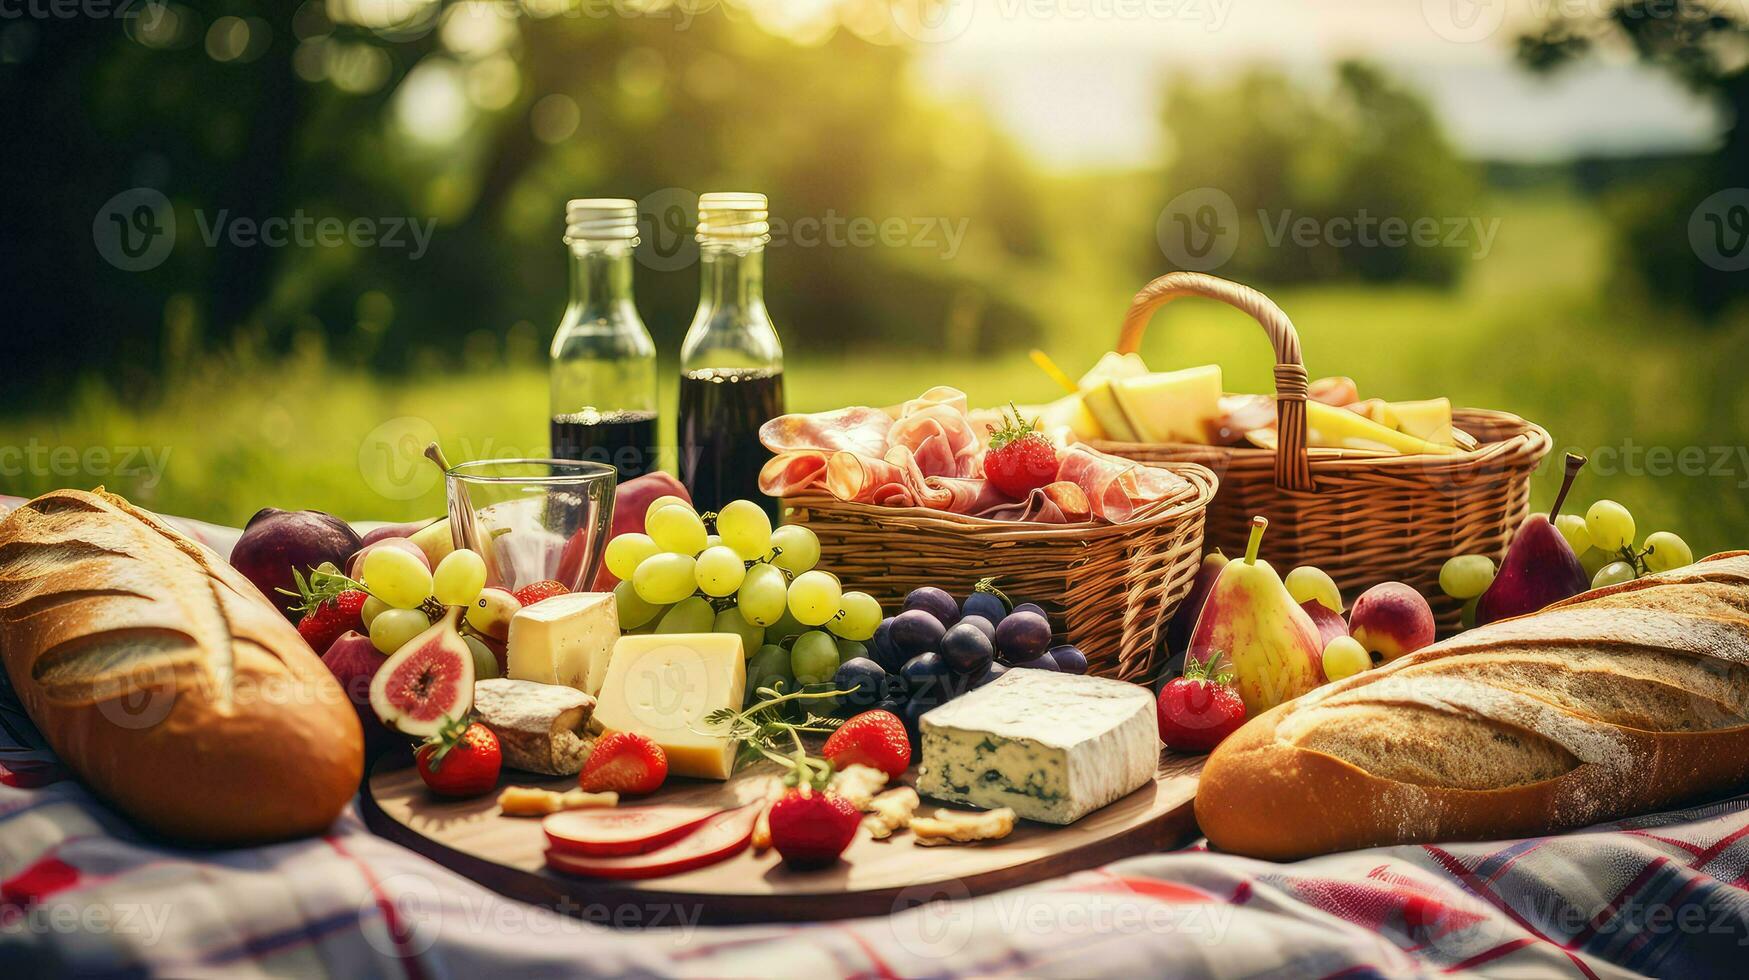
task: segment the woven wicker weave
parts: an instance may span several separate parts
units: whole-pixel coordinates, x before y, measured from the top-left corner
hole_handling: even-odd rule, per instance
[[[922,508],[894,508],[844,502],[823,493],[784,497],[790,522],[808,525],[821,540],[822,566],[833,570],[849,588],[867,591],[893,612],[912,589],[934,585],[962,598],[980,578],[990,577],[1015,601],[1034,601],[1049,612],[1058,642],[1072,642],[1088,656],[1089,673],[1129,680],[1153,677],[1167,621],[1191,586],[1203,547],[1205,512],[1218,484],[1212,473],[1198,464],[1176,463],[1166,467],[1186,479],[1185,487],[1126,523],[1057,525],[987,520]]]
[[[1170,444],[1097,443],[1103,451],[1154,464],[1194,461],[1210,468],[1221,481],[1209,514],[1208,544],[1232,555],[1243,552],[1252,515],[1264,515],[1271,522],[1264,555],[1282,574],[1296,565],[1313,564],[1330,574],[1351,601],[1361,590],[1388,579],[1406,582],[1430,598],[1442,633],[1457,629],[1462,604],[1445,597],[1437,587],[1438,569],[1453,554],[1480,553],[1501,559],[1513,533],[1529,512],[1529,478],[1551,447],[1550,435],[1539,426],[1506,412],[1456,408],[1453,423],[1479,440],[1476,450],[1447,455],[1402,455],[1353,450],[1307,449],[1305,402],[1308,383],[1296,331],[1285,314],[1263,294],[1242,285],[1198,273],[1177,272],[1160,277],[1138,292],[1124,321],[1118,351],[1137,351],[1153,312],[1180,295],[1218,299],[1252,316],[1263,326],[1274,347],[1279,449]]]

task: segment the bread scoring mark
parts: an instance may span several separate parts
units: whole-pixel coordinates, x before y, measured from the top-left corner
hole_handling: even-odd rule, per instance
[[[1401,670],[1404,677],[1439,677],[1461,674],[1462,679],[1534,697],[1608,724],[1654,732],[1714,730],[1749,725],[1749,668],[1735,662],[1652,649],[1605,650],[1587,646],[1532,646],[1511,643],[1496,651],[1415,663]]]
[[[20,515],[28,511],[48,516],[65,513],[80,513],[85,514],[102,512],[103,508],[97,506],[90,500],[82,496],[75,496],[64,491],[44,495],[28,502],[19,508]]]
[[[1626,774],[1636,766],[1636,754],[1628,740],[1612,726],[1579,717],[1549,703],[1530,696],[1456,678],[1414,677],[1391,677],[1326,699],[1322,707],[1384,702],[1413,704],[1440,710],[1470,712],[1490,720],[1533,732],[1561,746],[1582,762]],[[1315,712],[1296,713],[1296,720],[1303,725],[1315,723]]]
[[[31,667],[31,676],[49,699],[69,703],[87,704],[167,689],[180,691],[199,677],[203,653],[193,636],[178,630],[146,627],[102,631],[70,639],[41,652]]]
[[[12,540],[0,546],[0,569],[6,569],[9,574],[0,577],[0,581],[18,581],[69,572],[68,566],[91,560],[119,557],[131,557],[126,552],[81,540],[75,539],[56,541]]]
[[[131,598],[150,601],[151,597],[126,588],[90,588],[45,592],[31,587],[43,581],[39,579],[22,587],[10,588],[0,584],[0,622],[13,623],[53,610],[66,604],[101,598]]]

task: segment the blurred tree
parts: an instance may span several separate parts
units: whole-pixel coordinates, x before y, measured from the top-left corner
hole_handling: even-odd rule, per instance
[[[1210,270],[1232,278],[1281,284],[1314,280],[1406,280],[1443,284],[1454,282],[1475,252],[1471,247],[1452,247],[1445,242],[1451,223],[1477,221],[1477,169],[1458,158],[1426,101],[1365,62],[1343,62],[1326,92],[1306,88],[1275,72],[1256,69],[1225,83],[1176,80],[1169,89],[1162,121],[1173,156],[1161,179],[1158,204],[1183,207],[1224,193],[1232,201],[1238,228],[1224,230],[1236,243],[1231,259]],[[1141,271],[1151,275],[1171,267],[1158,238],[1143,253]],[[1437,225],[1436,241],[1429,245],[1428,233]],[[1464,242],[1476,243],[1469,225]],[[1419,220],[1421,245],[1414,243]]]
[[[60,399],[76,372],[101,371],[136,399],[153,391],[188,358],[274,358],[298,346],[383,371],[536,356],[550,336],[564,299],[563,205],[570,196],[626,196],[672,206],[713,188],[765,190],[784,224],[828,229],[774,242],[768,264],[769,301],[792,354],[864,344],[928,346],[975,310],[974,347],[1026,341],[1038,328],[1031,314],[989,290],[994,278],[1044,260],[1044,231],[1021,219],[1037,186],[1027,162],[980,112],[925,102],[909,79],[910,57],[888,18],[863,0],[798,9],[780,3],[653,0],[308,0],[292,6],[245,0],[151,0],[134,18],[0,21],[0,111],[8,121],[8,152],[0,156],[0,234],[11,257],[8,304],[16,329],[0,333],[0,403]],[[155,265],[129,272],[103,257],[113,209],[135,213],[138,188],[165,195],[175,219],[174,247]],[[676,349],[697,298],[696,268],[656,260],[637,268],[639,300],[660,344]],[[396,231],[400,242],[242,246],[230,237],[240,222],[298,218],[367,222],[372,237]],[[949,225],[965,230],[964,242],[948,242]]]
[[[1518,40],[1518,60],[1533,72],[1551,73],[1595,53],[1622,51],[1664,72],[1712,103],[1725,126],[1719,147],[1697,164],[1676,168],[1655,181],[1635,181],[1607,196],[1606,209],[1617,229],[1621,268],[1638,271],[1637,283],[1655,298],[1712,314],[1749,294],[1739,258],[1749,244],[1749,190],[1749,150],[1749,25],[1740,6],[1708,0],[1611,0],[1581,16],[1556,16]]]

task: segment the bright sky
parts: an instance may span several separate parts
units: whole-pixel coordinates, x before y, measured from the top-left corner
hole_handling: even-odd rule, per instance
[[[1513,66],[1510,48],[1519,28],[1552,11],[1587,11],[1602,6],[1601,0],[908,0],[934,17],[928,21],[911,18],[900,26],[917,39],[926,83],[949,93],[971,94],[987,102],[1010,129],[1046,164],[1058,167],[1127,165],[1151,162],[1157,152],[1156,122],[1164,79],[1179,71],[1221,74],[1257,63],[1322,79],[1333,60],[1358,55],[1383,63],[1427,93],[1462,149],[1471,155],[1523,159],[1557,159],[1582,152],[1622,153],[1709,145],[1718,129],[1710,110],[1678,86],[1622,57],[1604,58],[1544,80]]]

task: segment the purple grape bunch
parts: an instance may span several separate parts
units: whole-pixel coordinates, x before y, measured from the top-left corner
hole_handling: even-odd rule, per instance
[[[918,746],[918,719],[929,710],[966,692],[988,684],[1010,669],[1041,669],[1080,674],[1087,672],[1087,657],[1071,644],[1053,645],[1052,627],[1046,610],[1032,602],[1013,604],[986,578],[961,602],[941,588],[925,587],[911,591],[898,613],[882,621],[868,645],[870,659],[889,673],[891,699],[903,702],[899,714],[910,731],[915,752]]]

